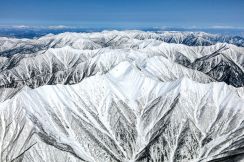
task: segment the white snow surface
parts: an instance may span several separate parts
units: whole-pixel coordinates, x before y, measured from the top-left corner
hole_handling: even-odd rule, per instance
[[[219,65],[233,68],[233,79],[225,80],[240,84],[244,65],[244,48],[225,43],[219,43],[209,46],[190,46],[172,43],[166,43],[158,39],[169,34],[172,38],[172,32],[157,33],[137,31],[106,31],[94,33],[66,33],[55,35],[49,35],[36,39],[24,39],[0,38],[0,51],[5,53],[9,50],[32,45],[48,44],[47,49],[41,48],[28,53],[16,50],[12,56],[0,56],[0,162],[7,162],[101,162],[146,162],[203,161],[244,161],[244,90],[242,86],[238,88],[217,80],[226,76],[226,69],[213,71]],[[173,38],[180,41],[185,33],[174,33]],[[198,36],[205,37],[207,33],[198,33]],[[184,62],[185,57],[189,62],[190,66]],[[202,63],[195,63],[200,60],[207,61]],[[222,53],[215,57],[216,51]],[[210,59],[204,59],[210,55]]]

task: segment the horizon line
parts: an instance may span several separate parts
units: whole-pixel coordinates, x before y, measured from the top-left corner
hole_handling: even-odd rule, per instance
[[[113,27],[108,25],[106,28],[106,26],[102,27],[93,27],[78,25],[23,25],[1,25],[0,23],[0,29],[4,29],[2,28],[9,29],[43,29],[56,30],[75,29],[115,29],[154,29],[158,30],[177,29],[196,29],[194,30],[201,29],[226,29],[234,30],[232,29],[240,30],[244,29],[244,25],[243,27],[241,26],[216,25],[210,26],[175,26],[157,26],[153,27],[147,26],[127,27],[121,26],[113,26]]]

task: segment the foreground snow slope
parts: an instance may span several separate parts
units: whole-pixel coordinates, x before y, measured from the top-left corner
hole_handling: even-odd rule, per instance
[[[25,88],[11,100],[7,100],[1,104],[1,137],[2,141],[1,152],[1,161],[8,161],[19,158],[23,161],[40,161],[39,157],[43,154],[46,161],[64,161],[55,156],[61,154],[67,156],[74,160],[95,161],[154,161],[182,161],[195,160],[203,161],[228,157],[229,155],[242,154],[244,150],[240,149],[244,146],[243,139],[244,101],[234,89],[223,83],[217,83],[201,84],[186,78],[164,83],[147,77],[134,66],[128,62],[122,62],[105,75],[97,75],[84,80],[80,83],[75,85],[68,85],[44,86],[33,90]],[[70,153],[69,155],[62,154],[62,151]],[[54,152],[50,156],[49,149]]]
[[[239,161],[244,160],[244,49],[241,44],[242,38],[227,37],[202,33],[185,33],[169,32],[157,33],[137,31],[106,31],[99,33],[65,33],[57,35],[49,35],[36,39],[24,39],[0,38],[0,162],[79,162],[83,161],[96,162],[123,162],[136,161],[141,162],[148,161],[152,162],[173,161],[185,162],[190,161]]]

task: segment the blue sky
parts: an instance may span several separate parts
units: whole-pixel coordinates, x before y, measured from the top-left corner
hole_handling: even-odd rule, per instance
[[[126,27],[130,28],[147,27],[194,27],[198,28],[205,27],[217,28],[221,27],[226,28],[244,28],[244,0],[164,0],[0,0],[0,25],[14,25],[47,26],[55,26],[60,25],[64,26],[95,27]]]

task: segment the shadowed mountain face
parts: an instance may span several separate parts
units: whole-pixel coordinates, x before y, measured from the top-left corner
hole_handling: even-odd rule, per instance
[[[244,88],[244,48],[240,45],[242,38],[235,42],[231,36],[225,39],[221,36],[204,33],[181,33],[170,32],[158,33],[135,31],[107,31],[94,33],[64,33],[57,35],[49,35],[36,39],[24,39],[0,38],[0,162],[12,162],[77,162],[84,161],[125,162],[129,161],[146,162],[177,161],[181,162],[190,161],[240,161],[244,159]]]

